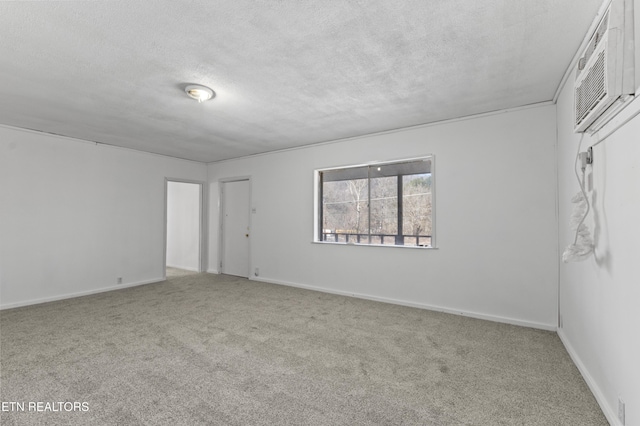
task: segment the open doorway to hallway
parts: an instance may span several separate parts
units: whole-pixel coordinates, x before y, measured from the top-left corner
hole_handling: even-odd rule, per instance
[[[202,271],[202,192],[203,187],[202,183],[166,180],[166,235],[165,268],[166,278],[175,277],[198,273]]]

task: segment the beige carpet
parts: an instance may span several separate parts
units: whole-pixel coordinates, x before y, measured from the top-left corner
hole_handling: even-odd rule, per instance
[[[196,272],[190,271],[182,269],[170,267],[166,267],[166,275],[167,279],[182,277],[183,277],[190,275],[194,275],[198,273]]]
[[[209,274],[187,274],[159,283],[63,301],[0,312],[1,400],[25,403],[25,411],[1,412],[1,425],[305,425],[602,425],[608,424],[591,393],[554,333],[363,300]],[[86,411],[29,411],[28,403],[65,402],[85,402]]]

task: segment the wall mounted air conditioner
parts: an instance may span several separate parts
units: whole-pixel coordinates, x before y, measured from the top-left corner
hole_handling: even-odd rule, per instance
[[[633,99],[635,90],[634,77],[634,55],[633,0],[612,0],[595,30],[590,36],[588,43],[578,62],[574,88],[575,110],[575,132],[596,132],[601,128],[628,104]]]

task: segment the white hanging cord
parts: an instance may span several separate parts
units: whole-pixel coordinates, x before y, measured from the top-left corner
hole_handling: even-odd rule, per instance
[[[587,208],[582,218],[576,227],[576,231],[573,245],[577,244],[580,226],[583,224],[587,216],[590,211],[590,204],[587,198],[587,194],[584,188],[585,169],[582,169],[582,178],[581,180],[578,174],[577,167],[580,155],[580,151],[582,143],[584,137],[584,133],[582,133],[578,146],[578,148],[574,164],[574,172],[576,177],[578,181],[579,186],[586,203]]]
[[[584,186],[585,168],[582,169],[582,180],[577,172],[578,162],[581,158],[580,151],[584,134],[583,134],[578,145],[578,150],[574,166],[574,171],[580,187],[580,191],[571,200],[574,205],[570,220],[570,226],[575,228],[575,237],[573,243],[568,246],[563,253],[562,258],[565,263],[572,261],[579,261],[587,259],[594,249],[594,243],[587,227],[584,222],[590,210],[590,205],[587,198],[587,194]]]

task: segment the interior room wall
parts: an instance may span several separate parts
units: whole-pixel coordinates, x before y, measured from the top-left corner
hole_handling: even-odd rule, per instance
[[[252,176],[252,208],[251,271],[259,267],[260,275],[254,279],[430,308],[541,328],[555,329],[557,321],[557,248],[555,143],[555,105],[546,105],[458,121],[414,128],[299,149],[210,164],[208,169],[210,186],[210,236],[209,265],[218,265],[218,180],[238,176]],[[314,169],[416,157],[426,154],[435,154],[435,198],[437,249],[418,249],[335,245],[312,243],[314,223]]]
[[[164,259],[164,217],[165,177],[206,181],[206,164],[175,159],[40,133],[0,126],[0,304],[3,308],[45,301],[162,280]],[[123,284],[116,284],[120,276]]]
[[[192,183],[176,182],[168,181],[167,186],[167,249],[166,266],[193,271],[199,271],[200,243],[200,185]]]
[[[560,268],[560,310],[562,325],[558,332],[599,402],[611,424],[618,425],[618,397],[625,401],[626,425],[640,425],[640,313],[640,281],[638,271],[640,254],[640,114],[599,144],[598,141],[612,129],[607,128],[593,135],[584,134],[581,152],[593,145],[594,163],[586,169],[588,196],[592,209],[586,221],[595,239],[595,254],[583,262],[562,264]],[[580,190],[574,171],[574,163],[581,135],[573,133],[573,79],[569,78],[557,102],[559,193],[559,241],[561,249],[573,242],[574,234],[568,225],[572,209],[571,197]],[[636,99],[623,113],[629,116],[640,110],[640,99]],[[636,42],[640,31],[640,1],[636,1]],[[636,70],[640,70],[640,43],[636,43]],[[637,87],[640,94],[640,80],[636,80]]]

